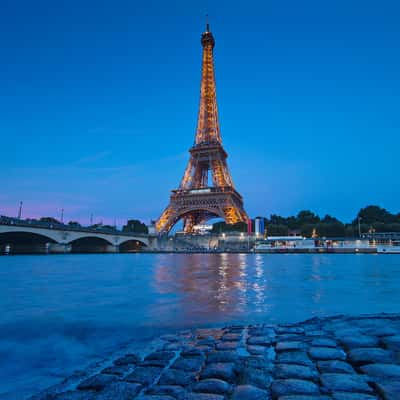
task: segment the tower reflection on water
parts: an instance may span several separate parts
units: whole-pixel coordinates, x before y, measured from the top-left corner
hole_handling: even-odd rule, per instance
[[[266,312],[268,308],[265,302],[266,291],[268,290],[267,280],[263,257],[261,255],[233,254],[196,254],[176,255],[174,266],[170,265],[170,257],[163,255],[159,255],[155,272],[154,289],[164,296],[171,295],[171,301],[177,309],[176,318],[184,325],[204,324],[211,325],[229,319],[235,321],[244,320],[247,311],[260,312]],[[155,299],[154,310],[156,314],[160,314],[160,305]],[[157,315],[153,316],[157,320]],[[175,324],[179,321],[175,320]]]

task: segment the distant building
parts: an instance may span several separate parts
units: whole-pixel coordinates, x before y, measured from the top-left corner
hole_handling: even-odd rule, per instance
[[[264,235],[265,229],[264,218],[258,217],[256,217],[255,222],[255,232],[256,236],[259,236]]]
[[[150,224],[150,225],[147,226],[148,230],[148,234],[151,235],[156,235],[157,233],[156,227],[155,225],[156,221],[152,220]]]
[[[213,225],[202,224],[198,224],[193,226],[193,232],[196,233],[201,234],[205,234],[209,233],[213,229]]]

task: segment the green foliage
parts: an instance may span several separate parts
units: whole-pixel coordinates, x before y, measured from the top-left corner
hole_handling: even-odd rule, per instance
[[[329,222],[322,222],[316,225],[316,229],[317,233],[320,237],[342,237],[347,236],[346,233],[346,228],[344,224],[339,221],[335,219],[335,221]]]
[[[295,216],[285,217],[273,214],[269,218],[264,218],[265,225],[269,236],[286,236],[292,231],[297,231],[302,235],[310,238],[315,228],[318,237],[357,237],[359,234],[358,218],[360,217],[360,229],[361,233],[374,232],[400,232],[400,213],[396,214],[392,214],[385,209],[374,205],[370,205],[360,210],[354,220],[350,224],[345,224],[335,217],[327,214],[322,219],[316,214],[308,210],[302,210]],[[222,232],[237,231],[244,232],[248,230],[246,224],[242,224],[228,225],[224,222],[219,222],[213,225],[213,232],[218,233]],[[254,229],[254,220],[253,222],[253,231]]]
[[[68,226],[72,227],[76,227],[77,228],[82,226],[77,222],[75,221],[69,221],[68,224]]]
[[[52,223],[57,224],[61,224],[59,223],[61,222],[56,219],[52,217],[41,217],[39,221],[42,222]]]
[[[375,205],[370,205],[361,209],[358,213],[356,218],[353,222],[353,224],[358,223],[358,219],[359,217],[362,223],[370,225],[376,223],[385,223],[383,224],[400,222],[397,215],[392,214],[385,209]]]
[[[124,225],[122,231],[125,232],[144,233],[148,234],[148,229],[146,225],[140,221],[135,219],[131,220],[128,220],[126,225]]]
[[[306,224],[315,224],[319,222],[320,220],[319,216],[308,210],[302,210],[304,211],[300,211],[297,216],[297,222],[299,226],[302,226]]]
[[[287,225],[283,224],[270,224],[265,226],[267,226],[267,234],[270,236],[287,236],[288,234],[289,229]]]

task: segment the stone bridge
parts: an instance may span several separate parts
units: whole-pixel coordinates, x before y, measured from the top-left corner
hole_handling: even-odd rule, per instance
[[[9,219],[5,221],[0,220],[0,254],[8,253],[12,254],[19,253],[59,253],[78,252],[87,253],[122,252],[138,251],[144,247],[148,247],[150,243],[150,237],[146,234],[140,234],[123,232],[115,230],[104,231],[95,229],[74,227],[72,228],[66,225],[60,224],[43,224],[44,226],[19,220]]]

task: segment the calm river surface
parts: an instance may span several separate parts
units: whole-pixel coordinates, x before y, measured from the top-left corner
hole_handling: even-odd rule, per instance
[[[245,322],[287,322],[340,313],[400,312],[400,255],[328,255],[185,254],[110,254],[106,255],[0,256],[0,398],[19,399],[54,383],[94,360],[96,356],[109,354],[130,339],[146,340],[161,333],[194,326],[211,326]]]

